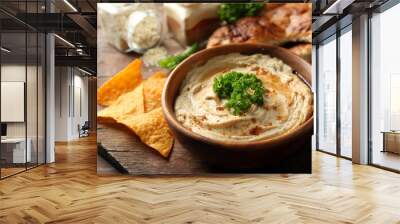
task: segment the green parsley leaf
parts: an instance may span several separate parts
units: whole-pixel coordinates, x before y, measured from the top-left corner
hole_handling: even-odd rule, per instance
[[[192,54],[198,51],[199,47],[197,43],[195,43],[180,54],[171,56],[168,57],[159,61],[159,63],[160,67],[169,69],[173,69],[181,62]]]
[[[259,79],[253,74],[237,72],[233,71],[224,74],[215,78],[213,85],[213,89],[219,98],[224,99],[228,99],[227,103],[224,106],[230,110],[234,115],[240,115],[248,111],[252,104],[255,104],[261,106],[264,104],[264,96],[265,90],[260,79]]]
[[[264,4],[262,3],[223,3],[225,4],[221,4],[218,10],[218,15],[220,19],[220,20],[224,21],[228,23],[232,23],[239,19],[240,18],[246,16],[253,16],[257,14],[259,10],[263,8]]]

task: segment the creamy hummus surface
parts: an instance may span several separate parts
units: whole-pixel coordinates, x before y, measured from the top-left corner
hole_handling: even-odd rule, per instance
[[[313,96],[310,89],[294,72],[291,68],[282,61],[276,58],[261,54],[257,54],[249,56],[236,53],[214,57],[205,64],[195,68],[189,72],[182,84],[180,91],[175,103],[175,113],[178,121],[185,127],[201,135],[212,139],[226,141],[238,141],[242,142],[273,138],[284,134],[291,131],[306,121],[313,114]],[[250,109],[245,113],[239,116],[234,115],[224,106],[226,99],[221,100],[213,90],[213,83],[215,78],[230,71],[234,71],[253,74],[262,81],[265,90],[263,106],[252,105]]]

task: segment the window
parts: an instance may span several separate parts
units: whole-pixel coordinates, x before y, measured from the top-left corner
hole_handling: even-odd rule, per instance
[[[400,131],[400,66],[398,54],[400,51],[400,45],[397,43],[400,38],[400,34],[399,30],[395,28],[400,20],[400,5],[397,5],[379,14],[374,14],[371,20],[371,76],[370,119],[371,123],[370,128],[370,139],[372,143],[371,147],[370,160],[373,164],[393,169],[400,170],[400,133],[395,133]]]
[[[0,178],[4,178],[37,166],[46,162],[45,161],[45,67],[44,69],[46,55],[45,50],[45,34],[38,31],[17,20],[14,17],[0,11],[0,17],[10,22],[0,24],[0,45],[1,49],[0,66],[0,90],[1,94],[0,115],[0,121],[2,129],[2,137],[0,147]],[[22,17],[26,13],[38,13],[44,1],[24,2],[20,1],[18,5]],[[16,4],[10,1],[6,2],[0,1],[0,7]]]
[[[316,45],[313,45],[312,48],[312,90],[314,94],[313,97],[313,103],[314,108],[316,108],[317,102],[317,95],[316,97],[317,91],[317,83],[316,85],[317,79],[317,56],[316,49],[317,49]],[[317,119],[315,119],[318,116],[314,115],[314,123],[313,122],[314,128],[314,132],[312,138],[312,150],[316,150],[317,148],[316,144],[317,128],[317,122],[316,124]]]
[[[318,114],[318,146],[317,144],[318,149],[332,153],[336,153],[336,114],[336,37],[334,36],[325,43],[319,45],[318,52],[318,106],[317,110]]]
[[[340,38],[340,154],[345,157],[352,158],[352,34],[351,25],[342,31]]]

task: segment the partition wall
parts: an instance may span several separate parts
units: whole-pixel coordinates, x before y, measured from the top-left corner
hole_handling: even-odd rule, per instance
[[[46,41],[45,34],[26,24],[19,19],[26,14],[12,14],[1,8],[0,13],[1,20],[0,27],[0,45],[1,49],[0,64],[0,90],[1,95],[0,100],[0,112],[1,133],[0,156],[0,179],[4,178],[37,166],[46,162],[46,129],[45,131],[46,123],[46,77]],[[22,11],[29,13],[37,13],[46,10],[42,7],[44,1],[20,1],[18,4]],[[0,1],[0,6],[6,3]]]

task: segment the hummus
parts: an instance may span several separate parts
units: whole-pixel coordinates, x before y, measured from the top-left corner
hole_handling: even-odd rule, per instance
[[[276,58],[261,54],[257,54],[249,56],[236,53],[214,57],[205,64],[195,68],[188,73],[181,86],[180,93],[177,98],[174,107],[177,120],[185,127],[200,135],[213,139],[223,141],[238,141],[243,142],[273,138],[289,132],[295,129],[306,121],[313,114],[313,95],[308,85],[295,74],[291,67],[287,65],[282,61]],[[245,73],[251,73],[261,80],[265,89],[264,100],[264,106],[252,105],[250,109],[245,113],[239,116],[234,115],[225,107],[226,99],[221,100],[213,90],[213,83],[215,78],[231,71],[235,71]]]

